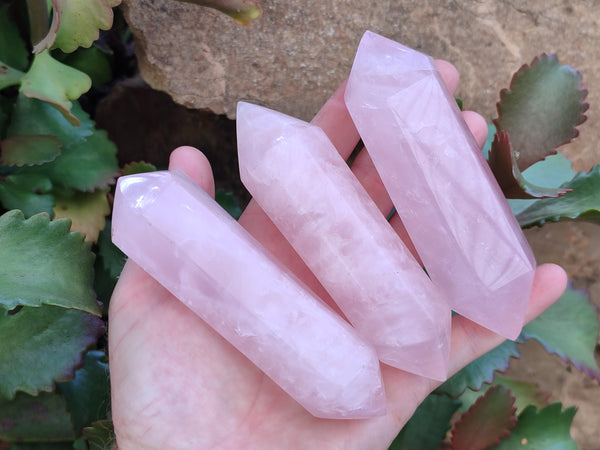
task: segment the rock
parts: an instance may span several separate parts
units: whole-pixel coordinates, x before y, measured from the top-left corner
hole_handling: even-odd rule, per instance
[[[174,103],[167,94],[152,89],[139,78],[132,78],[119,83],[110,90],[109,95],[98,104],[95,116],[98,126],[106,130],[119,149],[118,155],[120,167],[132,161],[144,161],[149,162],[161,168],[166,168],[170,152],[178,146],[191,145],[203,151],[211,163],[217,188],[234,193],[244,207],[250,198],[239,178],[236,148],[235,123],[222,115],[216,115],[210,112],[189,109]]]
[[[458,93],[468,108],[476,110],[489,120],[494,117],[500,89],[508,85],[513,72],[542,52],[556,52],[561,62],[570,64],[583,72],[592,106],[599,101],[600,81],[593,78],[597,61],[596,44],[600,38],[600,3],[557,0],[517,3],[506,0],[483,0],[476,2],[450,2],[443,0],[427,0],[420,2],[384,0],[369,8],[359,0],[329,0],[314,2],[261,0],[264,14],[249,27],[242,27],[227,16],[211,9],[172,0],[136,1],[124,0],[123,5],[127,19],[135,36],[141,74],[152,87],[167,92],[179,103],[191,108],[206,109],[234,118],[236,101],[245,100],[261,104],[308,121],[348,74],[361,35],[367,28],[423,52],[452,61],[461,72],[463,83]],[[582,138],[566,148],[579,170],[589,167],[600,159],[593,144],[600,138],[599,113],[591,108],[587,125],[582,126]]]

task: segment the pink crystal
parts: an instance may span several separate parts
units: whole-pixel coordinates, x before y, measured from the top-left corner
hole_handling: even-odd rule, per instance
[[[374,346],[381,361],[394,367],[439,380],[446,380],[448,365],[451,311],[445,300],[407,249],[321,129],[305,122],[262,107],[239,102],[237,112],[237,132],[241,179],[258,203],[302,258],[362,337]]]
[[[211,198],[181,172],[156,172],[120,178],[117,186],[113,216],[113,240],[126,254],[244,354],[314,416],[325,418],[363,418],[383,414],[385,410],[385,400],[379,364],[372,348],[363,342],[349,325],[318,300],[296,279],[286,271],[234,220]]]
[[[431,278],[449,297],[450,306],[458,313],[512,340],[518,336],[523,325],[535,268],[535,261],[530,248],[475,141],[465,123],[453,97],[448,91],[432,58],[368,31],[362,38],[351,72],[345,94],[347,107],[386,188]]]

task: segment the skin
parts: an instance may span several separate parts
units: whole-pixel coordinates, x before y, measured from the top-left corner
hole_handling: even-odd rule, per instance
[[[109,348],[112,390],[112,414],[118,446],[122,449],[205,449],[240,449],[301,448],[336,449],[386,449],[420,403],[440,383],[383,365],[382,370],[387,400],[387,415],[365,420],[327,420],[314,418],[286,394],[241,354],[131,261],[128,260],[112,297],[109,312]],[[256,203],[250,202],[239,222],[327,302],[332,304],[329,297]],[[503,342],[503,338],[458,315],[452,318],[451,374]],[[344,83],[312,121],[324,129],[342,156],[347,159],[359,138],[343,104]],[[558,265],[547,264],[537,267],[526,320],[531,321],[559,298],[566,286],[566,273]],[[190,147],[181,147],[172,152],[169,168],[185,171],[199,185],[214,197],[214,183],[209,163],[202,153]],[[366,152],[361,152],[352,166],[353,171],[384,214],[390,212],[392,204]],[[467,110],[463,116],[480,146],[485,141],[487,130],[484,118]],[[438,61],[438,66],[449,89],[454,92],[460,80],[457,71],[450,63]],[[408,245],[412,246],[398,217],[392,217],[391,224]]]

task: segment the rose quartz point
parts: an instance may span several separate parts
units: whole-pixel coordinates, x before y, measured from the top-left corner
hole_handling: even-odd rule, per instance
[[[254,198],[312,271],[362,337],[374,346],[381,362],[420,375],[443,381],[447,378],[450,334],[451,311],[444,299],[375,205],[323,131],[318,127],[263,107],[241,102],[237,110],[237,132],[241,179]]]
[[[451,306],[456,312],[509,339],[517,338],[523,325],[536,265],[532,252],[480,150],[464,121],[453,97],[448,91],[432,58],[371,32],[366,32],[360,43],[345,92],[345,99],[348,109],[383,182],[431,278],[447,295]]]
[[[322,303],[292,275],[281,267],[260,245],[207,194],[182,173],[164,171],[121,177],[117,185],[113,215],[113,242],[133,260],[246,356],[293,398],[316,417],[337,419],[366,418],[383,414],[385,410],[385,398],[378,360],[373,349],[363,341],[349,325]]]

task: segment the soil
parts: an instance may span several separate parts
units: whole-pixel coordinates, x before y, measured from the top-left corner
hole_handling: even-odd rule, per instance
[[[233,193],[243,207],[250,198],[239,179],[235,143],[235,123],[223,116],[218,116],[211,113],[188,109],[172,102],[168,95],[151,89],[140,79],[133,78],[114,87],[108,96],[101,101],[96,110],[96,118],[98,126],[107,130],[111,139],[117,144],[121,165],[133,161],[146,161],[165,169],[170,151],[180,145],[192,145],[202,150],[207,156],[212,165],[217,187]],[[534,342],[529,342],[521,346],[522,358],[513,361],[509,370],[509,375],[528,381],[536,381],[541,389],[550,393],[550,401],[561,401],[564,407],[575,405],[578,409],[571,432],[574,439],[582,450],[600,450],[600,384],[581,373],[555,356],[549,354],[539,345]],[[552,262],[561,264],[567,271],[575,287],[588,290],[594,303],[600,308],[600,227],[585,223],[568,222],[549,224],[543,227],[527,230],[526,235],[533,248],[539,263]],[[596,346],[596,357],[600,363],[600,346]]]

